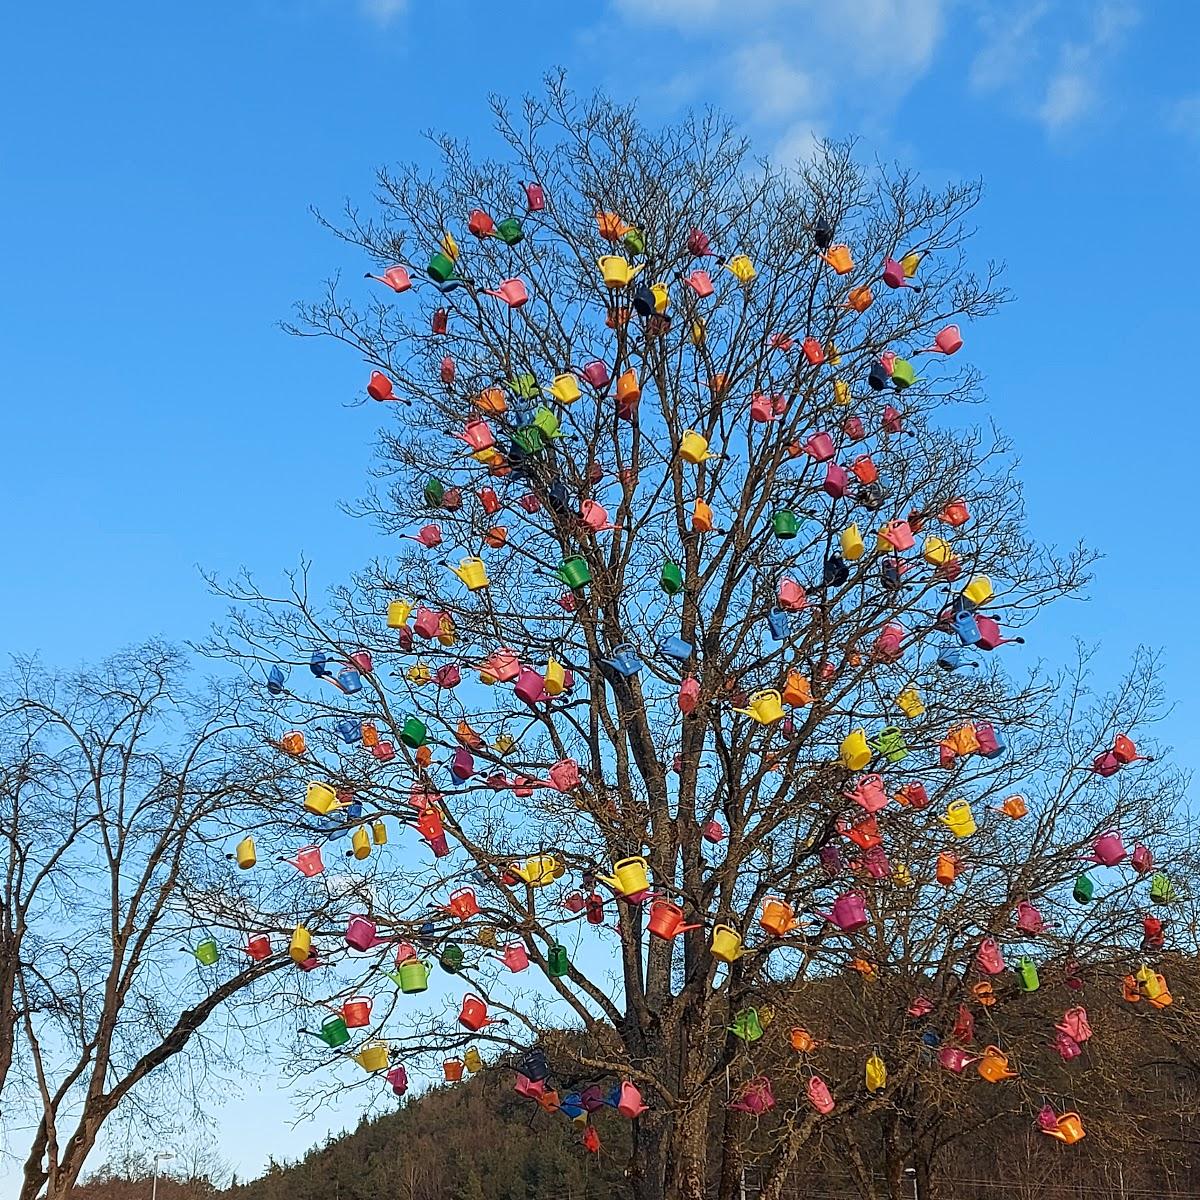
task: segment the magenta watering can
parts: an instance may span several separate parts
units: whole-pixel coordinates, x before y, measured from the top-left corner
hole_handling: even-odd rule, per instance
[[[586,365],[581,372],[584,379],[594,388],[600,389],[606,386],[609,381],[610,375],[606,364],[598,360],[594,360]]]
[[[420,636],[427,639],[435,638],[440,632],[443,614],[432,610],[424,606],[419,606],[416,611],[413,626],[415,632]]]
[[[699,681],[693,677],[688,677],[681,682],[677,697],[677,705],[682,714],[687,715],[694,712],[699,702],[701,690]]]
[[[945,1046],[939,1051],[938,1058],[939,1062],[942,1067],[956,1074],[961,1074],[965,1068],[977,1060],[977,1057],[958,1047],[952,1046]]]
[[[404,1095],[408,1086],[408,1079],[406,1068],[402,1065],[397,1065],[389,1070],[385,1076],[385,1080],[391,1087],[395,1095],[400,1096]]]
[[[502,282],[497,289],[484,289],[483,294],[497,297],[513,308],[518,308],[524,305],[529,298],[526,286],[523,281],[518,278],[512,278]]]
[[[545,698],[544,685],[544,678],[539,672],[524,666],[520,671],[514,689],[516,696],[526,703],[532,705]]]
[[[921,291],[920,287],[907,282],[903,267],[900,262],[889,256],[885,258],[881,279],[891,289],[910,288],[915,291]]]
[[[1131,865],[1140,875],[1153,869],[1154,862],[1152,852],[1145,846],[1139,843],[1135,845],[1131,858]]]
[[[377,928],[375,923],[367,917],[361,916],[352,916],[348,921],[344,936],[347,944],[353,949],[364,952],[382,944],[386,944],[387,940],[377,936]]]
[[[464,782],[473,776],[476,770],[473,755],[464,747],[457,747],[453,754],[450,767],[453,778],[458,782]]]
[[[829,844],[822,847],[818,855],[819,860],[826,873],[833,877],[837,876],[842,870],[844,865],[839,848],[835,845]]]
[[[750,416],[753,421],[763,423],[769,422],[784,414],[783,407],[776,411],[775,397],[759,394],[752,397],[750,405]]]
[[[997,975],[1003,973],[1005,969],[1005,963],[1002,952],[995,940],[991,938],[985,938],[977,951],[976,964],[980,971],[989,975]]]
[[[1031,903],[1027,901],[1020,901],[1017,906],[1017,926],[1023,932],[1035,935],[1041,933],[1045,927],[1044,921],[1038,909]]]
[[[825,432],[821,432],[812,435],[802,447],[803,451],[811,456],[816,463],[826,462],[834,457],[834,445],[831,436]]]
[[[1054,1039],[1051,1045],[1064,1061],[1070,1061],[1082,1054],[1082,1048],[1078,1041],[1060,1027],[1056,1027],[1056,1031]]]
[[[439,686],[446,689],[452,689],[460,683],[462,678],[460,667],[456,664],[450,663],[439,666],[433,675],[434,682]]]
[[[835,900],[829,913],[816,914],[838,926],[844,932],[854,932],[870,923],[866,913],[864,897],[859,893],[849,892],[841,895]]]
[[[840,499],[846,496],[849,486],[849,476],[845,468],[836,462],[831,461],[827,463],[826,475],[822,485],[822,490],[833,499]]]
[[[873,846],[864,854],[861,865],[872,879],[879,881],[886,879],[891,875],[891,865],[889,857],[884,849],[880,846]]]
[[[349,656],[351,664],[362,674],[370,674],[373,669],[373,661],[370,651],[363,649],[359,649]]]
[[[882,776],[878,774],[870,774],[863,777],[852,791],[844,793],[845,797],[853,801],[869,813],[876,813],[882,810],[888,804],[888,798],[884,786]]]
[[[728,1105],[731,1110],[756,1115],[761,1115],[773,1109],[776,1103],[771,1082],[766,1076],[759,1076],[750,1080],[741,1087],[737,1098]]]
[[[1110,830],[1096,838],[1093,848],[1093,852],[1090,856],[1086,856],[1082,860],[1111,867],[1118,865],[1126,856],[1126,851],[1120,834],[1114,830]]]

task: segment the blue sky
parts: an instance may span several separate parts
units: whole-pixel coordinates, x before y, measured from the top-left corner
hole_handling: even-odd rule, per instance
[[[703,101],[725,106],[768,153],[793,155],[818,135],[859,134],[865,154],[904,161],[933,181],[982,174],[988,183],[976,252],[1006,261],[1016,304],[968,335],[967,351],[987,374],[993,414],[1020,446],[1034,530],[1063,545],[1082,537],[1105,551],[1088,604],[1067,604],[1033,629],[1031,650],[1061,660],[1073,635],[1103,643],[1105,668],[1116,672],[1139,641],[1161,648],[1176,709],[1162,733],[1186,763],[1200,711],[1191,683],[1200,662],[1185,611],[1200,578],[1191,523],[1197,510],[1190,457],[1173,448],[1193,439],[1194,218],[1200,161],[1200,83],[1193,62],[1200,12],[1181,0],[663,0],[519,1],[487,6],[457,0],[235,0],[193,6],[124,1],[11,6],[3,21],[0,103],[8,116],[0,143],[3,315],[0,325],[0,432],[6,455],[0,620],[9,652],[39,650],[50,663],[71,664],[151,634],[191,637],[221,613],[197,573],[251,567],[266,581],[307,553],[328,582],[383,548],[371,529],[338,510],[360,493],[378,411],[342,406],[362,389],[362,367],[339,349],[290,339],[275,324],[332,271],[366,269],[313,223],[308,205],[335,210],[346,195],[368,201],[375,166],[423,153],[419,131],[439,126],[486,144],[486,93],[528,90],[548,67],[565,65],[579,89],[602,86],[656,120]],[[223,1148],[244,1174],[354,1119],[350,1108],[289,1131],[289,1103],[267,1080],[220,1115]]]

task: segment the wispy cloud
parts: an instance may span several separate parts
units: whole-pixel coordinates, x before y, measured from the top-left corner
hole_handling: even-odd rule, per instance
[[[1200,92],[1170,101],[1166,109],[1166,124],[1168,129],[1183,136],[1200,146]]]
[[[382,25],[389,24],[405,12],[408,6],[408,0],[357,0],[364,14],[374,21]]]

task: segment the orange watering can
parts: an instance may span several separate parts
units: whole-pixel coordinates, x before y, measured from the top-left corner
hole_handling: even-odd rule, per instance
[[[781,937],[786,936],[800,925],[792,906],[781,898],[768,897],[764,899],[763,909],[759,919],[760,926],[769,933]]]
[[[985,1049],[976,1066],[979,1075],[986,1081],[993,1084],[1017,1077],[1017,1072],[1010,1067],[1008,1058],[996,1045],[988,1045]]]
[[[600,212],[595,215],[601,237],[608,241],[613,242],[619,241],[631,228],[618,214],[611,212]]]
[[[802,707],[811,704],[813,699],[808,678],[797,671],[791,670],[788,674],[782,694],[782,699],[784,703],[794,707]]]
[[[869,286],[861,285],[850,289],[846,303],[847,307],[860,314],[864,312],[872,305],[874,297],[873,293]]]
[[[1082,1121],[1078,1113],[1074,1112],[1067,1112],[1058,1117],[1055,1125],[1052,1129],[1041,1125],[1042,1132],[1068,1145],[1073,1145],[1084,1138],[1085,1132]]]
[[[815,1049],[817,1043],[809,1032],[802,1027],[795,1027],[790,1031],[789,1040],[792,1048],[800,1053],[808,1053]]]
[[[1024,797],[1018,794],[1014,794],[1006,799],[996,810],[1013,819],[1019,819],[1027,815],[1028,809]]]
[[[652,935],[668,941],[682,933],[701,928],[700,924],[684,924],[684,913],[681,907],[664,899],[655,899],[650,906],[649,930]]]
[[[447,1082],[457,1082],[462,1079],[465,1063],[460,1059],[452,1058],[444,1061],[443,1066],[443,1071],[444,1077]]]
[[[844,244],[837,244],[830,247],[829,250],[818,255],[839,275],[846,275],[854,269],[854,264],[850,248]]]

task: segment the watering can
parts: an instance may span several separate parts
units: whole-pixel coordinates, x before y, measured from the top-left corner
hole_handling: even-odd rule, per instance
[[[395,1095],[400,1096],[404,1095],[408,1086],[408,1079],[406,1068],[402,1065],[397,1065],[389,1070],[385,1076],[385,1080],[391,1087]]]
[[[322,873],[324,868],[320,847],[316,845],[310,845],[297,851],[294,859],[281,858],[282,861],[297,868],[306,878],[311,878]]]
[[[833,499],[840,499],[845,497],[849,486],[847,473],[844,467],[837,463],[830,461],[826,465],[826,474],[822,486],[822,490]]]
[[[508,246],[512,247],[524,240],[524,233],[519,220],[511,217],[503,220],[496,225],[494,235]]]
[[[401,991],[406,994],[416,994],[427,990],[429,977],[431,969],[429,964],[412,956],[400,964],[398,970],[392,976],[398,983]]]
[[[397,293],[403,293],[412,287],[411,278],[406,268],[400,265],[393,265],[385,270],[381,275],[374,275],[369,272],[364,276],[383,283]],[[454,264],[450,263],[451,274]]]
[[[1015,968],[1018,985],[1023,992],[1035,992],[1040,985],[1037,969],[1032,960],[1024,956],[1019,959]]]
[[[731,273],[739,283],[748,283],[756,277],[757,272],[748,256],[744,254],[738,254],[720,264]]]
[[[450,768],[451,774],[456,782],[464,782],[475,773],[475,766],[472,754],[463,747],[457,747],[452,757]]]
[[[1135,761],[1153,761],[1153,759],[1145,756],[1138,756],[1135,745],[1126,734],[1118,734],[1115,738],[1111,753],[1121,765],[1127,765]]]
[[[586,365],[581,372],[586,382],[595,389],[602,389],[608,384],[610,377],[609,370],[606,364],[598,360],[594,360]]]
[[[779,607],[795,612],[802,611],[807,605],[807,597],[804,588],[795,580],[785,577],[778,582],[777,597]]]
[[[540,405],[534,413],[532,420],[532,426],[538,430],[542,438],[548,442],[563,436],[557,416],[546,406]]]
[[[647,862],[643,857],[633,856],[614,863],[612,876],[597,875],[598,879],[608,885],[620,896],[632,896],[648,891],[650,887]]]
[[[961,862],[954,854],[945,851],[938,854],[935,869],[935,879],[938,884],[945,887],[951,886],[956,878],[961,867]]]
[[[400,739],[404,745],[411,749],[416,749],[424,745],[427,740],[427,730],[425,725],[418,717],[412,716],[406,719],[400,731]]]
[[[865,551],[865,544],[856,524],[852,524],[840,534],[840,544],[843,557],[849,561],[857,561]]]
[[[810,365],[821,365],[825,360],[825,348],[819,339],[808,335],[802,342],[801,349],[804,356]]]
[[[1126,856],[1126,851],[1120,834],[1114,830],[1109,830],[1095,839],[1092,855],[1086,857],[1084,861],[1111,867],[1118,865]]]
[[[909,288],[916,291],[921,291],[920,287],[907,282],[908,276],[901,262],[889,256],[885,259],[881,278],[885,285],[892,289]]]
[[[452,892],[448,898],[447,904],[442,907],[442,911],[464,922],[481,912],[473,889],[469,887],[463,887]]]
[[[1157,904],[1165,904],[1171,902],[1174,898],[1173,888],[1168,876],[1161,872],[1157,872],[1151,877],[1150,896],[1151,901]]]
[[[748,1043],[752,1043],[760,1039],[765,1034],[756,1008],[748,1008],[737,1013],[733,1024],[728,1028],[735,1036]]]
[[[543,854],[529,857],[524,864],[510,864],[509,871],[529,886],[535,888],[547,885],[564,876],[566,868],[554,854]]]
[[[651,904],[648,924],[649,932],[653,935],[667,941],[682,933],[701,928],[700,924],[689,925],[684,923],[684,913],[682,907],[664,899],[656,899]]]
[[[1042,1128],[1044,1132],[1067,1145],[1073,1145],[1084,1138],[1085,1132],[1082,1121],[1078,1113],[1074,1112],[1067,1112],[1058,1117],[1055,1129]]]
[[[937,657],[937,665],[943,669],[953,671],[961,667],[973,667],[977,665],[973,660],[965,659],[962,648],[955,646],[946,646],[941,649]]]
[[[820,1077],[814,1075],[809,1079],[806,1090],[809,1102],[820,1114],[827,1115],[834,1110],[835,1103],[827,1085]]]
[[[865,927],[869,922],[865,907],[865,899],[860,893],[846,892],[836,898],[829,913],[816,914],[836,925],[842,932],[851,933]]]
[[[414,632],[423,638],[431,639],[437,636],[441,626],[442,614],[423,606],[419,606],[416,611],[416,618],[413,626]]]
[[[902,645],[906,632],[903,626],[890,622],[878,635],[872,648],[872,656],[875,660],[889,663],[894,662],[899,658],[902,652]]]
[[[518,676],[514,689],[516,696],[528,704],[532,705],[544,698],[544,682],[541,674],[529,667],[523,667]]]
[[[866,285],[860,285],[850,289],[847,295],[846,307],[860,314],[866,311],[872,305],[874,298],[873,293],[870,287]]]
[[[795,537],[798,531],[799,523],[795,513],[786,509],[782,509],[775,512],[772,519],[772,525],[775,536],[781,540],[789,540]]]
[[[581,518],[585,525],[594,533],[607,532],[617,528],[609,519],[606,509],[596,501],[588,499],[581,504]]]
[[[854,269],[854,264],[850,249],[844,244],[837,244],[832,246],[826,251],[817,255],[822,259],[840,275],[847,274]]]
[[[552,658],[547,661],[546,668],[543,677],[543,687],[546,694],[552,697],[560,695],[566,688],[566,672],[562,665]]]
[[[372,1002],[370,998],[362,996],[355,996],[344,1002],[341,1011],[341,1016],[347,1028],[359,1028],[367,1026],[370,1021]]]
[[[789,1040],[793,1049],[800,1053],[808,1053],[815,1049],[817,1044],[811,1033],[802,1027],[795,1027],[790,1030]]]
[[[783,899],[776,897],[765,897],[763,909],[759,919],[760,926],[769,933],[775,936],[782,937],[787,935],[798,927],[800,923],[796,917],[792,906]]]
[[[611,658],[600,660],[626,678],[636,675],[641,670],[643,665],[632,645],[627,643],[613,649]]]
[[[877,539],[881,550],[891,549],[896,552],[902,552],[912,548],[914,544],[914,540],[911,528],[907,521],[895,519],[887,522],[878,532]]]
[[[711,507],[701,499],[696,499],[693,504],[691,519],[691,527],[693,531],[703,533],[713,531],[713,513]]]
[[[1055,1028],[1080,1044],[1085,1042],[1093,1035],[1086,1010],[1081,1006],[1075,1006],[1065,1012],[1062,1021],[1056,1024]]]
[[[473,1047],[469,1047],[464,1054],[463,1061],[466,1070],[472,1074],[476,1073],[483,1068],[483,1061],[477,1048]]]
[[[564,758],[556,763],[550,768],[548,773],[551,784],[560,792],[569,792],[580,786],[581,776],[579,766],[573,758]]]
[[[462,948],[455,942],[447,942],[439,955],[438,960],[439,965],[445,973],[457,974],[462,967],[465,957]]]
[[[733,708],[734,712],[749,716],[758,724],[767,725],[782,719],[784,715],[780,693],[772,688],[755,692],[750,698],[747,708]]]
[[[940,1049],[938,1056],[939,1065],[955,1074],[961,1074],[966,1067],[977,1061],[977,1057],[958,1047],[952,1046],[945,1046]]]
[[[950,324],[938,332],[934,339],[934,344],[915,353],[940,353],[948,356],[957,352],[964,344],[958,324]]]
[[[994,593],[989,578],[981,575],[972,578],[962,592],[963,598],[974,608],[978,608],[991,599]]]
[[[679,593],[683,588],[683,577],[681,567],[671,560],[666,560],[663,565],[660,576],[660,587],[668,595],[673,596]]]
[[[295,963],[302,964],[309,958],[312,952],[311,932],[306,928],[298,924],[294,930],[289,943],[289,955]]]
[[[512,973],[518,973],[526,969],[529,964],[529,960],[525,945],[518,941],[511,941],[506,944],[502,953],[498,957]]]
[[[1084,904],[1089,903],[1094,895],[1094,881],[1084,872],[1076,878],[1073,889],[1072,896],[1077,903]]]
[[[845,769],[856,772],[865,769],[871,761],[872,753],[865,732],[861,727],[854,730],[843,739],[839,749],[839,757],[841,764]]]
[[[234,856],[238,867],[243,870],[252,868],[257,863],[255,842],[252,836],[248,835],[237,843]]]
[[[306,787],[304,807],[307,811],[319,816],[325,816],[337,808],[339,804],[336,791],[327,785],[321,783],[309,782]]]
[[[219,948],[215,939],[207,938],[198,943],[194,948],[184,948],[187,952],[192,954],[199,964],[203,966],[213,966],[219,961]]]
[[[249,937],[244,951],[253,961],[260,962],[270,957],[273,951],[269,936],[264,934],[256,934]]]
[[[714,287],[710,275],[705,269],[695,269],[689,275],[685,277],[684,281],[692,290],[698,298],[706,298],[714,293]]]
[[[1153,866],[1153,857],[1151,851],[1144,845],[1136,843],[1130,859],[1131,865],[1137,873],[1143,874],[1151,870]]]
[[[320,1029],[314,1035],[332,1049],[348,1043],[351,1037],[347,1024],[341,1015],[329,1015],[323,1022]]]
[[[976,616],[976,620],[980,634],[979,639],[976,644],[981,650],[992,651],[1005,644],[1024,644],[1024,639],[1020,637],[1014,638],[1006,638],[1002,636],[999,624],[995,619],[985,616]]]
[[[865,1084],[867,1091],[873,1094],[885,1088],[887,1083],[887,1069],[883,1059],[875,1052],[866,1060],[865,1069]]]
[[[268,693],[273,696],[282,694],[285,682],[285,676],[281,668],[277,665],[273,665],[268,672],[267,687]]]
[[[914,383],[916,378],[913,366],[907,359],[895,358],[892,365],[891,380],[894,388],[898,391],[905,389]]]
[[[850,469],[860,483],[867,484],[875,483],[878,479],[878,469],[869,455],[860,455],[853,462]],[[879,546],[884,550],[887,544]]]
[[[548,975],[553,978],[560,978],[565,976],[569,973],[570,965],[567,948],[560,944],[554,944],[549,949],[547,955],[547,965]]]
[[[624,258],[616,255],[605,255],[598,260],[598,264],[605,286],[610,289],[618,289],[626,287],[644,268],[644,264],[632,265]]]
[[[802,707],[812,703],[812,694],[808,678],[797,671],[793,670],[788,673],[782,695],[782,699],[784,703],[794,707]]]
[[[574,375],[568,372],[556,375],[547,390],[550,395],[561,404],[568,405],[578,400],[581,394],[578,381]]]
[[[1045,922],[1039,910],[1029,901],[1020,901],[1017,906],[1016,912],[1017,918],[1017,926],[1022,932],[1034,935],[1041,933],[1045,927]]]
[[[923,783],[917,782],[910,782],[899,789],[896,798],[898,803],[911,807],[918,812],[929,806],[930,801]]]
[[[590,583],[592,578],[589,565],[583,557],[576,555],[568,558],[559,564],[555,572],[562,583],[573,590],[577,590]]]
[[[710,459],[721,457],[709,449],[709,444],[706,438],[694,430],[688,428],[682,436],[679,452],[681,457],[686,461],[694,465],[698,465]]]
[[[659,647],[661,653],[678,661],[685,662],[692,656],[694,649],[692,644],[684,641],[676,635],[670,635],[660,640]]]
[[[720,961],[731,964],[746,953],[742,943],[741,935],[733,928],[724,924],[719,924],[714,927],[710,949],[712,955]]]
[[[969,803],[964,800],[957,800],[950,803],[944,816],[939,817],[940,821],[947,826],[956,838],[966,838],[975,833],[977,828]]]
[[[458,1019],[459,1023],[472,1032],[477,1032],[488,1025],[494,1022],[487,1017],[487,1005],[483,999],[472,993],[468,993],[463,999]]]
[[[1002,951],[993,938],[985,938],[981,943],[976,955],[976,966],[984,973],[990,975],[999,975],[1006,969]]]
[[[389,601],[386,617],[388,628],[399,629],[406,625],[414,607],[411,601],[404,600]]]
[[[718,844],[724,840],[726,831],[722,825],[714,819],[708,821],[702,826],[701,831],[702,837],[711,844]]]
[[[802,446],[802,450],[810,456],[815,462],[820,463],[826,462],[833,458],[835,451],[831,435],[826,432],[819,432],[812,435]]]
[[[964,609],[954,613],[952,620],[953,628],[963,646],[975,645],[980,639],[980,630],[975,617],[971,611]]]
[[[879,812],[887,805],[888,799],[883,783],[882,777],[878,774],[871,774],[863,777],[855,787],[844,795],[870,814]]]
[[[360,740],[362,729],[361,723],[353,718],[345,718],[337,723],[335,729],[342,741],[348,744],[352,744]]]
[[[979,1075],[986,1081],[990,1083],[999,1083],[1005,1080],[1017,1077],[1017,1072],[1011,1069],[1008,1058],[996,1045],[988,1045],[984,1050],[976,1066]]]
[[[758,1076],[744,1083],[739,1090],[738,1097],[729,1104],[730,1110],[756,1115],[761,1115],[772,1110],[776,1103],[770,1080],[765,1076]]]
[[[978,753],[983,757],[991,759],[1000,756],[1007,747],[1001,735],[994,727],[991,722],[979,722],[974,726]]]
[[[446,254],[439,251],[432,256],[426,268],[426,273],[432,281],[438,284],[444,284],[448,282],[454,277],[455,267],[454,259]]]
[[[495,223],[489,214],[479,209],[473,209],[468,215],[467,227],[469,232],[478,238],[484,238],[492,235],[495,231]]]
[[[953,558],[952,548],[948,542],[941,538],[934,536],[926,536],[923,542],[922,556],[924,560],[935,567],[942,566]]]
[[[395,400],[399,401],[400,397],[396,395],[392,381],[385,375],[378,371],[372,371],[366,390],[369,396],[379,402]]]
[[[693,677],[688,677],[681,682],[677,696],[677,705],[681,713],[688,715],[696,710],[700,696],[700,683]]]
[[[448,1058],[443,1063],[443,1069],[444,1079],[448,1082],[459,1082],[462,1078],[465,1064],[461,1059],[453,1058]]]
[[[389,1054],[387,1044],[382,1042],[372,1042],[363,1046],[361,1050],[354,1056],[354,1060],[368,1072],[374,1072],[385,1069],[389,1063]]]
[[[917,994],[907,1007],[906,1011],[909,1016],[918,1019],[928,1015],[933,1009],[934,1005],[925,995]],[[923,1036],[923,1040],[928,1045],[935,1046],[941,1041],[935,1031],[932,1041]]]
[[[839,587],[845,583],[849,577],[849,570],[845,562],[839,556],[829,556],[824,561],[820,587]]]
[[[919,691],[914,687],[910,686],[901,691],[897,697],[897,705],[905,716],[912,720],[925,713],[925,707]]]
[[[351,840],[351,850],[347,854],[360,861],[367,859],[370,855],[371,847],[369,836],[365,826],[360,826],[353,832]]]
[[[350,916],[344,935],[345,940],[352,949],[365,952],[379,945],[386,944],[387,940],[377,936],[377,928],[375,923],[366,916]]]

